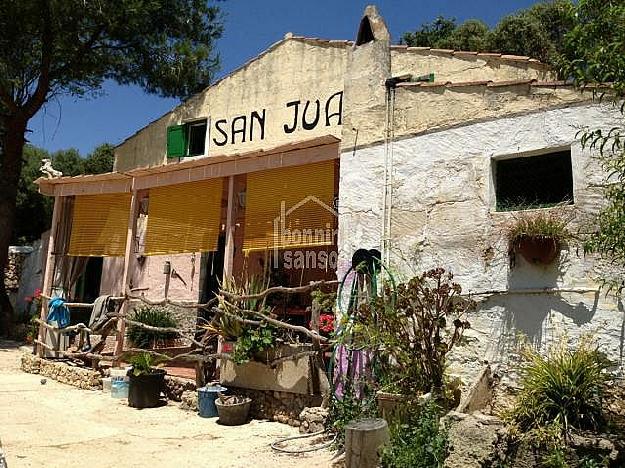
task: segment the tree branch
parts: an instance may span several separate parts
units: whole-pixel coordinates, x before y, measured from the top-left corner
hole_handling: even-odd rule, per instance
[[[26,118],[29,119],[39,110],[46,100],[50,85],[51,78],[50,71],[52,59],[53,41],[53,36],[51,26],[51,18],[50,5],[48,0],[44,0],[42,9],[43,25],[41,51],[41,58],[40,73],[36,89],[23,107]]]

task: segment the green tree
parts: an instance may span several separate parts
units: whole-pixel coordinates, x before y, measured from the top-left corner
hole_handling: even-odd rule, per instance
[[[218,58],[214,52],[214,44],[222,32],[220,9],[204,0],[120,0],[114,1],[56,0],[2,0],[0,5],[0,164],[3,181],[0,185],[0,313],[0,333],[8,333],[13,311],[4,288],[4,267],[7,261],[9,244],[14,230],[17,194],[21,172],[26,133],[29,121],[51,98],[64,94],[82,95],[99,89],[105,79],[113,79],[122,84],[138,84],[148,92],[168,96],[186,97],[204,88],[210,81],[218,65]]]
[[[410,46],[428,47],[439,48],[442,42],[448,40],[457,27],[455,18],[446,18],[442,16],[438,16],[433,22],[424,24],[414,32],[407,32],[402,37],[402,42],[403,42]]]
[[[51,161],[54,168],[62,172],[64,176],[76,176],[84,173],[85,165],[85,160],[81,156],[77,149],[72,148],[67,150],[60,150],[53,153],[50,156]]]
[[[473,19],[469,19],[456,28],[446,41],[441,41],[441,47],[457,50],[478,51],[483,51],[487,49],[487,42],[489,30],[488,26],[482,21]]]
[[[84,161],[84,168],[83,170],[85,174],[97,174],[109,172],[113,171],[114,159],[114,146],[107,143],[105,143],[95,148],[92,153],[89,154]]]
[[[34,182],[41,175],[40,168],[42,159],[51,157],[47,151],[27,144],[24,149],[24,160],[19,181],[16,205],[16,221],[13,241],[19,243],[29,242],[37,238],[49,227],[52,208],[52,198],[41,196]]]
[[[624,115],[625,79],[625,0],[580,0],[574,11],[579,22],[566,36],[563,54],[559,62],[560,71],[562,75],[573,79],[577,85],[585,89],[591,88],[595,98],[604,101],[611,100]],[[606,203],[600,212],[594,225],[595,229],[587,240],[586,247],[589,251],[599,253],[619,267],[625,268],[625,122],[621,120],[620,124],[608,129],[586,129],[582,134],[581,141],[583,145],[596,151],[600,162],[606,173],[605,196]],[[625,286],[623,275],[619,277],[605,279],[622,292]],[[609,89],[594,86],[610,83]]]
[[[540,3],[503,18],[491,31],[481,20],[470,19],[459,25],[453,19],[437,18],[434,22],[425,24],[414,32],[405,33],[401,40],[410,46],[419,46],[474,51],[488,51],[530,56],[552,64],[562,49],[564,42],[564,35],[575,25],[572,0],[553,0]]]
[[[539,3],[517,13],[503,18],[490,33],[487,42],[490,50],[505,53],[528,56],[538,59],[546,63],[554,63],[564,46],[564,35],[573,28],[575,21],[572,2],[568,0],[555,0],[555,1]]]

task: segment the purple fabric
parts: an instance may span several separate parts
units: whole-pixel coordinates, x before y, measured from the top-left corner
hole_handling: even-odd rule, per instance
[[[343,345],[339,345],[335,354],[334,381],[335,394],[337,398],[342,399],[345,391],[345,383],[352,379],[355,391],[358,398],[362,398],[364,383],[370,380],[372,375],[371,368],[371,360],[372,352],[366,349],[358,350],[350,350]],[[351,368],[349,364],[350,352],[351,354]]]

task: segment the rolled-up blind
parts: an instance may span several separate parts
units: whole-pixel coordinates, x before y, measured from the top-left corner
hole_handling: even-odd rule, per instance
[[[68,256],[124,256],[125,250],[129,215],[131,200],[131,193],[118,193],[116,194],[86,195],[75,196]]]
[[[223,180],[219,178],[155,188],[150,189],[146,237],[145,244],[145,255],[154,255],[174,253],[216,251],[221,224],[222,190]]]
[[[334,183],[335,161],[324,161],[318,163],[261,171],[248,174],[247,183],[244,241],[243,250],[247,252],[258,250],[332,245],[334,241],[334,231],[336,223],[336,213],[334,209]]]

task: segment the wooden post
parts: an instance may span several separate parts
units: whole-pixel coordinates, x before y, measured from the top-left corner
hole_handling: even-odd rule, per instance
[[[311,330],[319,334],[320,318],[320,310],[319,303],[313,298],[311,309]],[[313,341],[313,350],[320,350],[320,340],[316,338]]]
[[[227,205],[226,228],[226,239],[224,255],[223,276],[224,279],[231,277],[233,273],[234,251],[234,182],[234,176],[228,176],[228,194]]]
[[[42,294],[49,297],[51,294],[55,265],[54,246],[59,223],[61,209],[62,199],[59,195],[55,195],[52,220],[46,255],[46,259],[44,277],[42,287]],[[40,313],[40,320],[45,321],[47,317],[47,301],[42,298]],[[45,342],[45,329],[40,324],[38,334],[38,342]],[[40,343],[37,347],[39,357],[43,357],[44,348]]]
[[[137,192],[134,188],[134,179],[133,185],[127,229],[127,233],[122,278],[122,294],[125,298],[122,303],[119,313],[117,323],[117,329],[115,351],[115,356],[119,356],[123,353],[126,323],[125,319],[128,309],[129,303],[128,296],[130,293],[128,281],[136,232],[136,222],[138,207],[138,199]],[[118,360],[113,362],[114,367],[119,364]]]
[[[227,203],[226,226],[226,240],[224,252],[223,277],[224,282],[233,275],[234,249],[234,176],[228,176],[228,194]],[[223,346],[223,338],[220,336],[217,343],[217,353],[221,353]],[[216,372],[218,376],[221,365],[221,360],[217,358],[216,365]]]
[[[364,419],[350,422],[345,427],[345,468],[375,468],[379,466],[379,449],[390,440],[388,425],[384,419],[378,418]]]

